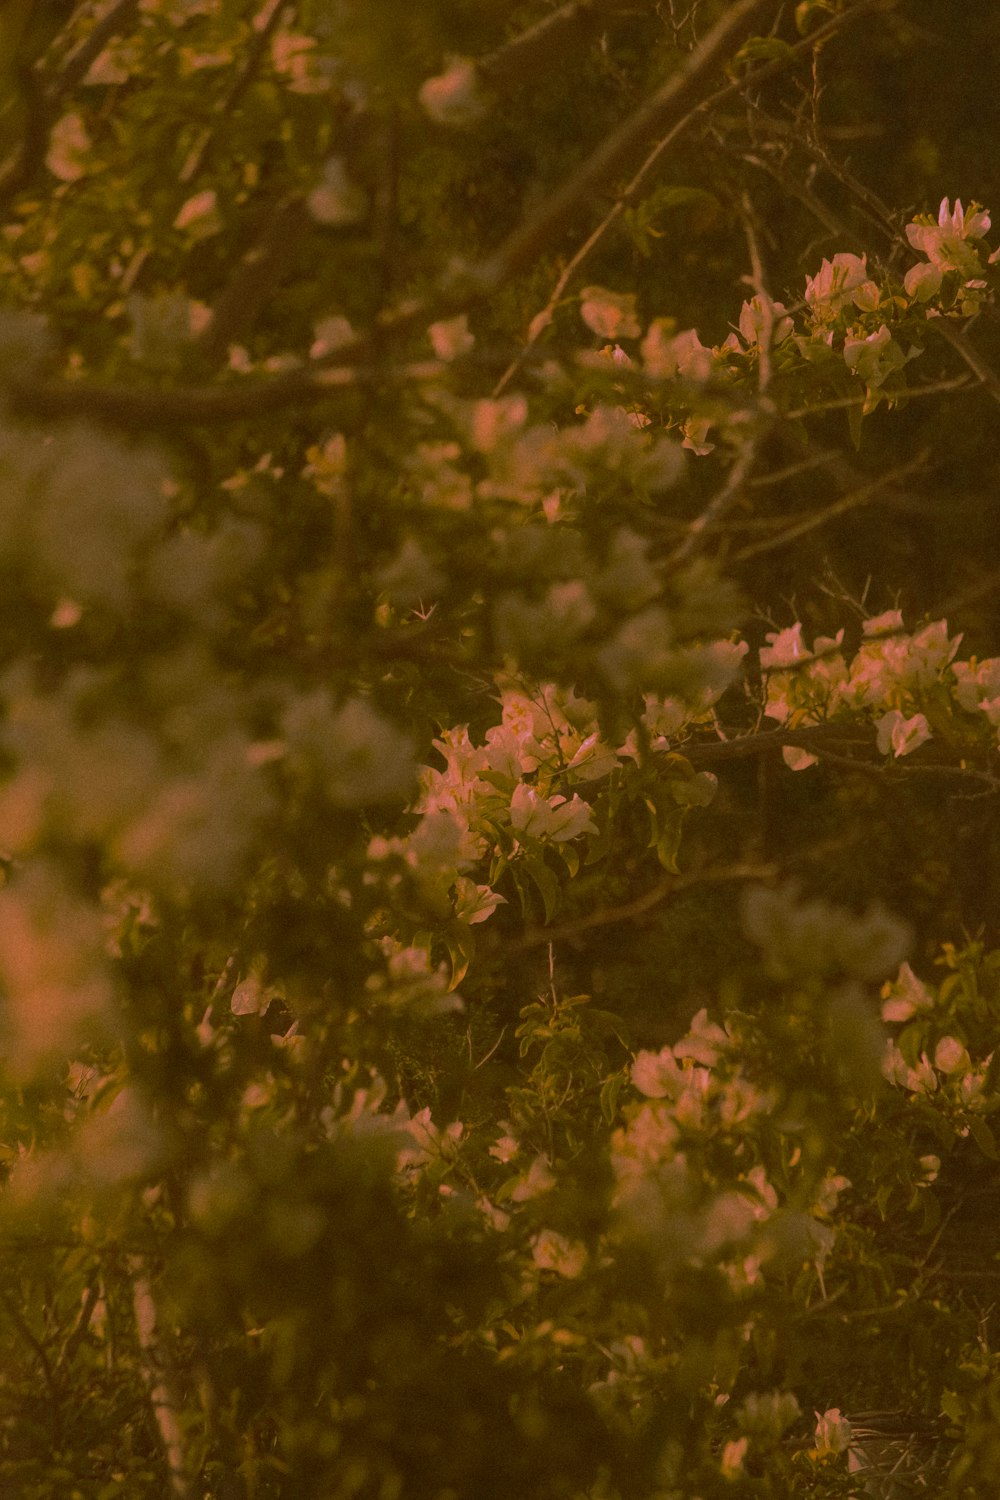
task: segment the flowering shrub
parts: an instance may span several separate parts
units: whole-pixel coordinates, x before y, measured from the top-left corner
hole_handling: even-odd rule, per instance
[[[990,1271],[998,1070],[995,933],[959,937],[939,894],[967,881],[968,809],[995,795],[1000,662],[962,611],[855,595],[797,545],[889,484],[863,441],[893,407],[965,387],[938,367],[956,351],[986,393],[991,379],[967,332],[997,285],[986,210],[949,199],[875,248],[814,253],[804,220],[769,240],[747,172],[786,160],[765,90],[814,76],[868,6],[746,0],[622,13],[615,6],[406,7],[143,0],[85,8],[6,6],[0,53],[16,60],[0,125],[1,266],[0,593],[0,1450],[17,1495],[242,1500],[675,1500],[851,1494],[866,1408],[902,1405],[946,1426],[951,1493],[972,1496],[995,1474],[997,1373],[986,1303],[967,1288]],[[647,182],[673,135],[701,129],[739,186],[740,226],[707,186]],[[716,344],[695,332],[702,233],[728,294],[749,258],[748,296]],[[619,250],[582,265],[617,224],[650,270],[621,291]],[[609,193],[608,221],[571,256],[564,236]],[[914,875],[893,867],[870,830],[895,821]],[[845,493],[812,511],[809,484],[829,467]],[[746,96],[747,138],[727,145],[729,97]],[[668,239],[682,317],[652,251]],[[845,810],[867,858],[837,842]],[[743,566],[783,548],[787,573]]]

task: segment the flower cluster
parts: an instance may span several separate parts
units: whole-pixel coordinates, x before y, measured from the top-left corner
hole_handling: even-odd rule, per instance
[[[746,645],[719,642],[716,647],[726,659],[727,674],[717,688],[703,688],[694,703],[646,694],[636,727],[614,748],[602,736],[595,704],[569,689],[550,684],[532,688],[523,683],[500,690],[501,722],[487,729],[482,744],[474,744],[466,725],[446,730],[433,742],[444,767],[424,766],[420,773],[420,792],[412,810],[417,820],[407,834],[375,837],[367,850],[372,869],[397,893],[408,879],[424,912],[469,927],[485,922],[508,899],[493,888],[508,868],[526,865],[543,880],[545,850],[559,854],[571,872],[578,863],[570,845],[599,833],[594,804],[576,788],[594,788],[618,770],[641,762],[647,754],[662,752],[711,713],[711,705],[740,664]],[[699,772],[684,786],[683,805],[707,804],[715,790],[715,777]]]
[[[962,636],[949,636],[946,620],[935,621],[911,634],[905,630],[901,612],[893,609],[863,622],[861,643],[848,665],[842,650],[844,630],[833,637],[817,637],[811,648],[806,644],[801,623],[767,635],[767,643],[760,651],[760,666],[766,677],[765,715],[790,729],[862,717],[874,721],[880,754],[904,757],[933,737],[933,724],[954,718],[954,709],[983,714],[993,727],[1000,725],[1000,659],[954,661]],[[791,769],[799,770],[815,763],[815,755],[789,746],[783,754]]]
[[[968,210],[942,199],[937,221],[919,215],[905,230],[911,247],[924,258],[907,271],[902,282],[869,267],[867,256],[843,251],[824,261],[816,274],[807,278],[801,303],[792,308],[759,294],[742,304],[736,326],[719,346],[706,347],[693,329],[679,331],[671,318],[655,317],[644,334],[635,314],[635,298],[590,285],[581,295],[582,320],[600,336],[614,340],[639,339],[639,364],[648,382],[658,387],[679,380],[695,387],[713,381],[724,386],[746,386],[764,361],[797,392],[804,377],[826,386],[828,395],[860,388],[859,410],[865,415],[884,400],[892,401],[905,390],[904,367],[921,352],[927,320],[940,317],[963,318],[973,314],[989,294],[988,268],[1000,259],[1000,251],[989,254],[983,240],[991,224],[989,214],[974,203]],[[693,411],[676,415],[685,448],[704,456],[716,446],[707,436],[716,419]],[[633,362],[616,343],[613,353],[627,365]]]

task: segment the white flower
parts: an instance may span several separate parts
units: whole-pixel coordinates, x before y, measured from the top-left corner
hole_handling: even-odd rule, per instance
[[[904,277],[904,288],[907,294],[919,302],[928,302],[940,289],[943,277],[942,269],[928,262],[920,262],[909,269]]]
[[[640,352],[646,374],[652,379],[671,379],[677,374],[678,354],[674,338],[676,326],[675,319],[660,317],[652,321],[640,346]]]
[[[454,56],[445,72],[429,79],[420,88],[418,98],[426,113],[438,124],[456,127],[472,124],[482,118],[487,106],[481,91],[476,63],[468,59]]]
[[[487,920],[499,904],[505,904],[506,898],[495,892],[487,885],[479,885],[465,877],[459,876],[455,883],[456,893],[455,918],[471,926]]]
[[[323,225],[344,226],[356,223],[363,219],[367,211],[367,199],[365,194],[348,176],[345,163],[340,156],[332,156],[325,162],[320,181],[307,198],[308,209],[313,218]]]
[[[1000,695],[1000,657],[978,661],[974,658],[968,662],[953,662],[951,669],[957,683],[956,697],[961,707],[971,712],[983,707]]]
[[[863,636],[872,637],[902,630],[903,626],[902,612],[898,609],[884,612],[863,622],[862,627]]]
[[[589,805],[576,794],[569,800],[560,794],[546,799],[533,787],[520,782],[512,794],[510,808],[511,826],[515,832],[538,838],[547,838],[555,842],[565,842],[583,833],[594,833],[598,831]]]
[[[893,372],[903,367],[907,358],[902,349],[893,340],[887,325],[883,324],[877,331],[862,338],[851,334],[845,338],[844,359],[849,369],[854,370],[870,388],[880,388]]]
[[[927,216],[921,216],[905,228],[907,237],[912,247],[927,256],[930,263],[943,271],[955,270],[965,277],[974,277],[981,269],[980,259],[975,249],[967,243],[971,239],[981,239],[989,229],[991,221],[988,213],[974,205],[970,206],[970,214],[966,217],[961,200],[956,200],[953,212],[948,198],[943,198],[940,205],[937,224]]]
[[[682,1085],[683,1073],[677,1062],[672,1048],[666,1047],[658,1053],[643,1050],[637,1054],[632,1065],[631,1074],[633,1085],[646,1096],[654,1098],[675,1097]]]
[[[452,1122],[443,1131],[433,1123],[430,1109],[425,1107],[409,1120],[402,1123],[402,1129],[412,1137],[412,1143],[400,1148],[396,1158],[396,1170],[400,1172],[422,1168],[435,1158],[447,1159],[454,1155],[455,1148],[462,1135],[464,1127],[461,1122]]]
[[[902,1054],[897,1044],[891,1039],[887,1042],[881,1065],[883,1076],[891,1083],[904,1088],[915,1094],[932,1094],[937,1090],[938,1080],[932,1064],[926,1054],[922,1054],[915,1068],[911,1068]]]
[[[510,1193],[511,1200],[515,1202],[529,1201],[550,1191],[556,1184],[556,1179],[550,1168],[547,1157],[541,1153],[535,1158],[526,1172],[519,1177]]]
[[[818,757],[798,747],[785,745],[782,749],[782,758],[787,767],[795,773],[809,768],[818,763]],[[774,717],[769,707],[767,715]]]
[[[769,644],[760,649],[760,664],[762,671],[771,671],[801,660],[811,654],[805,644],[802,635],[802,623],[797,623],[783,631],[769,633],[764,637]]]
[[[326,357],[340,347],[350,343],[355,337],[354,329],[348,319],[341,315],[331,315],[314,324],[314,340],[309,351],[310,358],[317,359]]]
[[[890,1023],[900,1023],[908,1021],[918,1012],[933,1009],[933,998],[927,987],[913,972],[909,963],[903,962],[896,979],[885,984],[881,992],[883,1003],[881,1013],[883,1021]]]
[[[185,231],[192,239],[199,240],[207,238],[221,231],[223,227],[223,221],[218,209],[217,195],[214,189],[206,189],[190,198],[183,204],[174,221],[174,228]]]
[[[723,1028],[709,1021],[706,1008],[701,1008],[690,1022],[688,1033],[673,1048],[674,1055],[679,1061],[688,1058],[709,1067],[714,1066],[720,1055],[730,1047],[731,1039]]]
[[[470,436],[474,447],[482,453],[493,453],[507,440],[511,438],[524,427],[528,414],[527,400],[522,394],[494,399],[483,398],[473,403],[471,410]]]
[[[897,709],[892,709],[877,721],[877,746],[880,754],[887,754],[891,750],[896,758],[906,755],[931,738],[931,732],[926,716],[919,712],[907,718]]]
[[[544,1229],[532,1240],[532,1259],[540,1269],[551,1270],[568,1279],[578,1277],[587,1265],[588,1255],[586,1247],[580,1242],[571,1240],[554,1230]]]
[[[860,257],[849,253],[840,253],[835,255],[832,262],[824,257],[820,270],[815,277],[807,278],[805,299],[816,316],[822,319],[837,314],[850,302],[854,301],[854,294],[861,288],[870,285],[865,255]]]
[[[489,1154],[502,1164],[506,1164],[518,1154],[519,1144],[516,1138],[509,1134],[505,1134],[497,1139],[494,1145],[489,1148]]]
[[[684,421],[682,428],[685,435],[681,443],[681,447],[694,452],[696,456],[704,456],[713,451],[716,445],[706,441],[707,435],[712,425],[712,419],[691,417]]]
[[[713,362],[711,351],[702,344],[695,330],[686,330],[675,336],[672,342],[672,348],[676,363],[677,372],[683,377],[697,383],[701,383],[709,379],[712,372]]]
[[[636,294],[619,294],[599,286],[587,286],[581,293],[580,313],[583,320],[590,329],[601,337],[612,340],[639,337],[640,326],[635,310]]]
[[[971,1066],[971,1059],[965,1046],[954,1036],[945,1036],[939,1041],[935,1050],[934,1064],[938,1071],[949,1075],[967,1071]]]
[[[81,115],[75,112],[64,115],[55,123],[49,135],[49,143],[46,164],[50,172],[64,182],[74,182],[87,173],[92,143]]]
[[[429,327],[428,334],[436,355],[443,361],[449,362],[469,352],[474,345],[474,338],[468,328],[468,314],[462,314],[456,317],[436,322]]]
[[[724,1445],[720,1459],[720,1468],[724,1477],[728,1479],[735,1479],[743,1472],[743,1463],[749,1444],[748,1437],[743,1437],[729,1441]]]
[[[738,320],[740,333],[748,346],[758,346],[771,318],[770,340],[773,345],[783,342],[793,331],[793,322],[782,302],[771,302],[766,306],[758,295],[751,300],[743,302]]]
[[[852,1430],[849,1421],[841,1415],[839,1408],[826,1410],[822,1415],[816,1412],[815,1447],[816,1455],[822,1457],[835,1455],[845,1452],[850,1446],[852,1438]]]

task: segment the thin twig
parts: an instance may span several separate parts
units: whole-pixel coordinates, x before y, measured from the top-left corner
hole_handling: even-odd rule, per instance
[[[53,113],[48,104],[40,78],[33,68],[21,65],[14,72],[24,96],[25,122],[22,136],[16,151],[0,166],[0,209],[4,208],[18,192],[29,184],[44,163],[48,150]]]
[[[100,1298],[100,1276],[95,1271],[87,1286],[82,1305],[75,1325],[62,1346],[55,1365],[56,1371],[70,1364],[86,1333]]]
[[[54,1369],[43,1344],[36,1336],[13,1299],[4,1294],[2,1298],[3,1305],[14,1327],[36,1355],[49,1395],[53,1428],[57,1441],[61,1434],[61,1416],[62,1398],[55,1376]]]
[[[907,402],[960,390],[973,390],[983,383],[981,379],[972,380],[969,376],[961,376],[912,387],[907,387],[894,394],[892,398]],[[815,406],[798,408],[782,415],[786,421],[794,421],[832,411],[864,406],[869,399],[866,394],[826,401]]]
[[[888,486],[903,480],[923,467],[929,458],[929,450],[925,449],[913,460],[881,476],[871,483],[841,498],[819,511],[811,514],[790,525],[778,535],[766,538],[742,548],[728,559],[732,563],[742,563],[755,556],[777,549],[852,510],[874,502]]]
[[[11,382],[9,393],[12,406],[26,415],[54,418],[83,415],[133,429],[164,430],[179,424],[211,424],[253,417],[326,397],[334,390],[388,378],[385,370],[347,364],[333,368],[318,360],[267,380],[166,389],[90,384],[82,382],[28,380]],[[417,361],[391,370],[388,377],[395,382],[426,381],[440,375],[447,367],[439,360]]]
[[[687,534],[671,555],[670,563],[675,566],[687,561],[699,547],[706,532],[718,525],[743,494],[750,472],[756,459],[762,434],[748,438],[743,445],[739,457],[730,470],[725,482],[699,516],[689,524]]]
[[[741,197],[741,215],[751,263],[751,284],[760,305],[762,324],[757,341],[758,355],[758,393],[761,398],[765,396],[771,380],[771,349],[774,331],[774,305],[767,284],[755,226],[752,202],[748,194],[744,191]]]
[[[775,863],[761,864],[743,864],[664,877],[640,897],[617,906],[600,909],[586,916],[554,926],[540,929],[530,929],[519,939],[503,946],[506,953],[519,953],[567,939],[571,939],[601,927],[629,922],[647,914],[672,895],[698,886],[773,880],[781,873],[781,866]]]
[[[945,318],[931,320],[930,325],[955,351],[975,376],[994,401],[1000,404],[1000,377],[974,347],[964,329],[958,328]]]

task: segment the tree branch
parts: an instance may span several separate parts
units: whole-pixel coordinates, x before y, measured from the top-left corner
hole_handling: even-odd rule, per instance
[[[69,55],[60,71],[46,88],[45,97],[50,110],[54,110],[64,97],[80,83],[111,40],[128,26],[138,16],[139,0],[118,0]]]
[[[603,144],[597,148],[558,191],[480,268],[479,275],[493,288],[528,266],[570,226],[581,207],[600,195],[650,141],[672,130],[697,103],[707,76],[739,49],[766,11],[775,11],[774,0],[737,0],[659,90],[643,102]]]
[[[287,0],[266,0],[252,23],[257,35],[251,44],[244,63],[228,92],[219,103],[213,123],[204,127],[182,165],[179,177],[180,184],[189,184],[198,174],[204,165],[213,141],[222,122],[233,110],[251,83],[264,57],[287,5]]]
[[[298,196],[284,198],[271,210],[258,241],[245,256],[242,263],[216,304],[210,320],[200,334],[196,345],[209,360],[222,359],[230,344],[253,325],[260,311],[288,265],[309,224],[309,216],[304,201]]]
[[[729,557],[730,563],[742,563],[753,557],[789,544],[799,537],[852,510],[876,501],[886,487],[905,479],[922,468],[930,457],[930,450],[924,449],[911,461],[879,477],[869,484],[856,489],[827,506],[791,524],[778,534],[748,545]]]
[[[492,393],[494,399],[502,392],[527,361],[531,350],[546,328],[569,282],[632,203],[636,201],[666,150],[700,116],[735,95],[742,95],[786,69],[791,59],[820,44],[858,16],[882,4],[882,0],[858,0],[858,4],[827,22],[808,37],[793,45],[788,57],[777,59],[756,69],[745,78],[725,86],[699,103],[658,140],[631,180],[616,199],[610,210],[573,255],[561,273],[543,310],[533,319],[525,344],[503,374]]]
[[[377,315],[373,328],[340,347],[332,358],[340,369],[377,358],[387,342],[423,324],[472,309],[490,298],[500,285],[529,264],[652,135],[666,135],[704,109],[785,69],[787,58],[770,63],[698,103],[696,96],[707,75],[752,33],[756,19],[776,0],[739,0],[653,98],[641,105],[608,141],[588,158],[564,187],[487,260],[451,278],[428,296],[408,299]],[[79,382],[13,378],[8,385],[13,405],[24,414],[46,417],[91,416],[128,428],[162,428],[180,424],[211,424],[253,417],[324,397],[331,384],[344,384],[342,376],[317,361],[313,367],[250,383],[150,391],[127,385],[89,385]],[[810,45],[845,22],[882,5],[885,0],[862,0],[805,41]],[[635,180],[634,189],[663,149],[663,142],[655,148]]]
[[[131,1257],[129,1268],[132,1276],[135,1324],[143,1375],[148,1391],[150,1404],[165,1456],[170,1479],[170,1492],[175,1500],[193,1500],[194,1490],[189,1477],[184,1436],[179,1416],[180,1404],[166,1371],[163,1354],[157,1334],[157,1310],[145,1262],[139,1257]]]
[[[777,863],[762,864],[742,864],[681,874],[665,876],[641,896],[621,905],[599,909],[586,916],[549,927],[529,930],[519,939],[511,943],[504,942],[504,952],[517,954],[556,942],[577,937],[599,928],[629,922],[647,914],[669,897],[683,891],[700,886],[775,879],[783,868]]]

